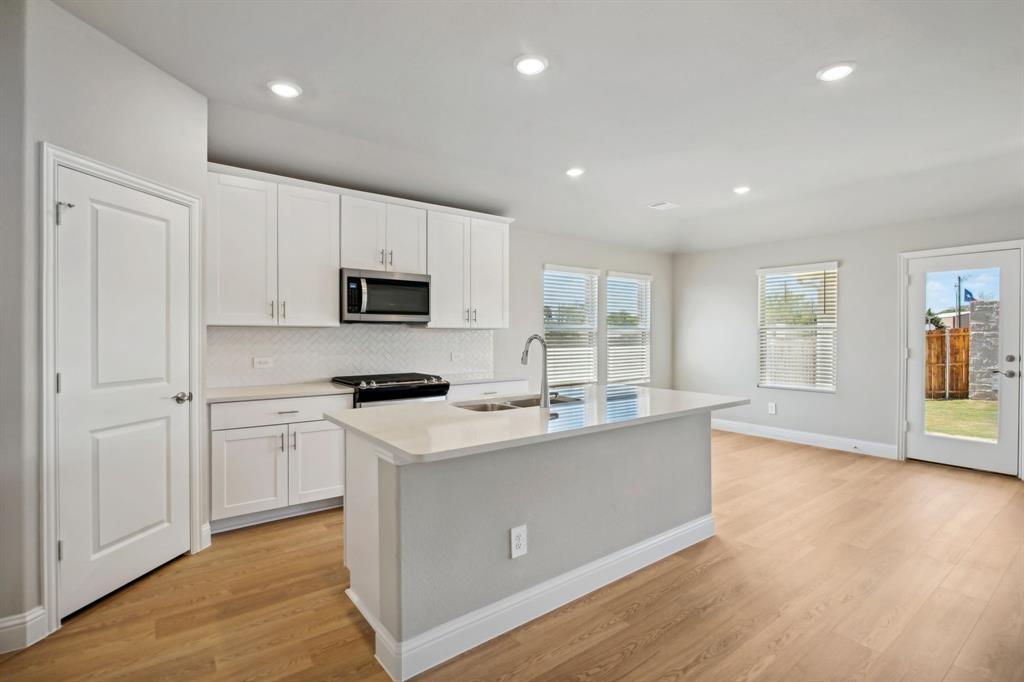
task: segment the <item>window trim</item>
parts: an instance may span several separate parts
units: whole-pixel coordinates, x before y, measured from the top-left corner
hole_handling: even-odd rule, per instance
[[[607,323],[608,305],[608,278],[634,279],[648,282],[649,293],[648,308],[649,321],[647,329],[648,335],[648,376],[646,380],[627,382],[615,382],[616,384],[642,386],[650,386],[653,380],[654,370],[654,355],[653,342],[654,332],[653,275],[648,273],[637,273],[609,270],[604,273],[600,284],[603,291],[599,304],[601,314],[600,321],[601,337],[600,341],[599,362],[600,367],[599,376],[603,377],[605,385],[613,385],[609,378],[608,327]]]
[[[756,268],[755,277],[755,294],[756,306],[754,330],[755,334],[755,351],[757,358],[757,374],[756,387],[762,389],[796,391],[830,395],[837,395],[839,387],[839,365],[838,361],[839,351],[839,277],[840,261],[836,260],[809,263]],[[826,387],[799,386],[782,384],[761,383],[761,307],[762,303],[761,294],[761,276],[765,274],[794,274],[834,269],[836,273],[836,309],[834,370],[832,387]]]

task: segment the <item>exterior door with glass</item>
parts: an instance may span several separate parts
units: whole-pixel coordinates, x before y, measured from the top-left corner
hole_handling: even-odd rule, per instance
[[[1017,248],[918,258],[909,260],[907,323],[908,354],[907,367],[906,453],[909,458],[1013,475],[1018,473],[1021,408],[1021,335],[1021,252]]]

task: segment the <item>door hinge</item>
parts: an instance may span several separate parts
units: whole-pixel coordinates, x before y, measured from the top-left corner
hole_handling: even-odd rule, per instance
[[[56,393],[61,393],[61,375],[58,371],[58,373],[56,373]]]
[[[909,359],[911,356],[911,352],[908,346],[904,350],[905,359]]]
[[[58,201],[56,202],[55,217],[55,222],[57,226],[61,226],[62,222],[62,209],[67,208],[69,209],[74,208],[75,204],[68,202]]]
[[[910,425],[909,421],[905,420],[903,422],[903,432],[908,433],[910,429]]]
[[[906,276],[906,281],[905,283],[908,288],[910,287],[911,283],[911,276],[912,275],[908,274]]]
[[[57,560],[59,561],[63,559],[63,542],[60,540],[58,540],[57,545]]]

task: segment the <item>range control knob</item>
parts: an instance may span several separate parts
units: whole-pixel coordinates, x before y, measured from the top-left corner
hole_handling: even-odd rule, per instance
[[[371,380],[369,383],[369,388],[376,388],[377,386],[377,384],[375,380]]]
[[[360,381],[358,385],[358,388],[364,389],[367,388],[367,383],[364,381]]]

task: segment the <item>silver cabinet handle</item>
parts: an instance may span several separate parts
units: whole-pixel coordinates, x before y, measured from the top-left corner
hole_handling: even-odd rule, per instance
[[[380,249],[380,259],[379,263],[383,265],[385,262],[385,251],[384,249]]]
[[[475,307],[473,310],[473,322],[476,322],[477,320],[477,310]]]
[[[293,432],[292,435],[292,450],[296,450],[297,448],[297,432]]]
[[[270,301],[270,314],[271,318],[275,318],[275,301],[271,300],[273,301]]]
[[[299,413],[299,410],[288,410],[286,411],[278,411],[277,413],[278,415],[295,414]]]
[[[1008,370],[1004,371],[996,369],[991,370],[992,374],[1001,374],[1009,378],[1014,378],[1018,375],[1015,370]]]
[[[176,403],[181,404],[187,402],[191,402],[193,399],[193,394],[190,392],[180,392],[171,397],[171,399],[175,400]]]
[[[285,434],[282,432],[280,435],[280,451],[283,452],[285,451]]]
[[[470,321],[470,309],[466,307],[465,312],[465,321],[468,322]]]
[[[389,253],[389,266],[394,264],[393,263],[393,250],[389,250],[388,255]]]
[[[287,318],[286,309],[286,301],[282,301],[281,304],[281,315],[282,319],[286,319]]]

